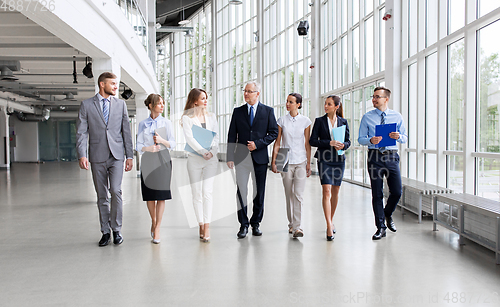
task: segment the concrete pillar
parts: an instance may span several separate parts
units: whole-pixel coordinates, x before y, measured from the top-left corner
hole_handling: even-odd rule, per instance
[[[310,88],[310,119],[314,121],[314,118],[323,115],[323,113],[320,82],[321,82],[320,67],[325,64],[321,62],[321,56],[320,39],[321,35],[320,31],[321,5],[321,1],[311,1],[312,5],[311,10],[311,26],[310,30],[311,54],[311,65],[313,68],[308,67],[304,72],[307,77],[308,70],[311,69],[312,74]]]
[[[153,65],[153,69],[154,69],[156,73],[156,0],[147,0],[147,10],[145,13],[144,11],[148,29],[148,55]]]
[[[135,126],[132,130],[134,142],[135,145],[136,143],[139,123],[145,119],[149,116],[149,111],[147,107],[145,106],[144,102],[148,95],[149,94],[141,93],[136,93],[135,98],[136,107]],[[140,156],[137,152],[136,155],[136,166],[137,176],[140,177]]]
[[[9,116],[7,113],[6,107],[0,107],[0,169],[10,169],[10,158],[9,131],[9,122],[8,124]]]

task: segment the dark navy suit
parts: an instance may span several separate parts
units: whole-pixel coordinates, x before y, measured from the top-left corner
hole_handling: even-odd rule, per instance
[[[318,161],[333,162],[343,162],[345,159],[345,155],[338,155],[336,149],[330,145],[331,138],[329,128],[328,121],[329,119],[326,113],[324,116],[316,118],[311,135],[309,143],[310,145],[318,148],[314,156]],[[347,120],[337,115],[337,127],[345,125],[346,127],[344,142],[344,146],[343,150],[347,150],[351,144],[350,139],[349,128],[347,124]]]
[[[227,161],[234,161],[236,169],[236,177],[238,189],[237,194],[239,206],[237,215],[241,226],[258,226],[262,220],[263,216],[265,187],[269,158],[267,146],[277,138],[278,132],[278,127],[273,109],[259,102],[257,107],[252,125],[250,125],[250,120],[247,103],[234,109],[229,128],[228,134]],[[251,173],[254,183],[253,214],[249,221],[247,214],[247,202],[246,204],[247,193],[248,177]],[[247,147],[247,141],[254,141],[256,148],[254,151],[250,152]]]

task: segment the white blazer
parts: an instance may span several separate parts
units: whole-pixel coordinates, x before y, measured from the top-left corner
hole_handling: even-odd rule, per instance
[[[184,134],[187,144],[194,150],[201,155],[209,152],[201,146],[195,139],[192,132],[192,126],[195,125],[202,127],[201,123],[197,117],[190,117],[186,115],[183,115],[181,120]],[[206,127],[207,130],[210,130],[216,133],[212,142],[210,152],[212,153],[213,157],[217,157],[219,140],[219,129],[218,124],[215,113],[209,113],[205,115]]]

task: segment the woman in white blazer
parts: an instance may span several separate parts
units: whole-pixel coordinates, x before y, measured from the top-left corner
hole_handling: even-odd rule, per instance
[[[204,242],[210,242],[210,237],[209,226],[211,218],[213,201],[212,194],[214,178],[217,172],[218,159],[217,157],[219,137],[219,132],[217,120],[215,114],[207,112],[208,94],[202,89],[193,88],[188,95],[181,122],[183,129],[186,141],[193,151],[188,153],[187,168],[193,196],[193,203],[194,209],[199,225],[199,237]],[[192,129],[194,125],[215,132],[210,148],[205,148],[194,138]]]

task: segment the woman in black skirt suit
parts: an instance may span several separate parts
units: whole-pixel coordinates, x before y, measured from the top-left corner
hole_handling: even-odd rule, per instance
[[[171,163],[168,151],[175,147],[175,142],[172,124],[169,120],[161,116],[164,108],[164,100],[159,94],[150,94],[144,102],[150,111],[150,116],[139,123],[136,150],[142,155],[141,166],[141,188],[143,200],[147,202],[147,206],[152,220],[151,230],[152,242],[156,244],[160,243],[160,230],[162,218],[165,207],[165,200],[171,199],[170,183],[171,171]]]
[[[318,170],[322,187],[322,204],[327,226],[326,237],[327,241],[332,241],[336,232],[333,222],[333,218],[338,204],[338,197],[345,167],[345,154],[338,154],[338,150],[347,150],[351,144],[349,136],[349,128],[346,119],[343,118],[343,111],[342,104],[339,97],[331,95],[325,101],[324,108],[326,115],[316,118],[309,142],[311,146],[318,147],[314,157],[318,160]],[[334,139],[332,129],[343,126],[345,125],[345,133],[343,142]]]

